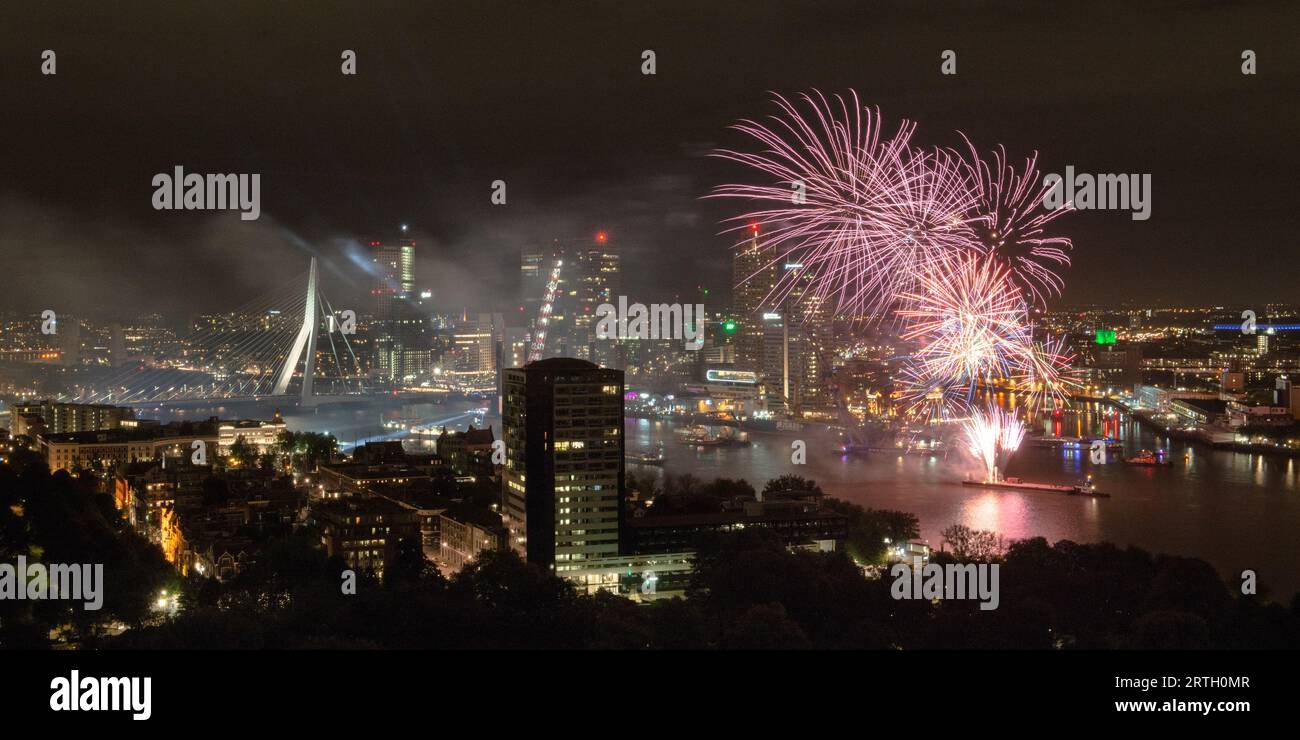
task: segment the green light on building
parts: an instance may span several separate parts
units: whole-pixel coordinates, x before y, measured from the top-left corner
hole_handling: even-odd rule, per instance
[[[1096,338],[1095,340],[1097,345],[1112,345],[1117,344],[1116,331],[1112,330],[1102,330],[1098,329],[1095,333]]]
[[[734,333],[737,325],[736,322],[732,320],[727,320],[729,321],[724,322],[722,326],[725,333],[730,334]]]

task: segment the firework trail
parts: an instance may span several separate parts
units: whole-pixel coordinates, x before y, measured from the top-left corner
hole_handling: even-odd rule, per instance
[[[1042,184],[1037,165],[1037,152],[1026,158],[1021,170],[1017,171],[1009,162],[1004,148],[1000,146],[993,152],[991,160],[985,160],[971,141],[963,135],[969,155],[961,159],[962,167],[977,195],[970,217],[975,247],[995,257],[1008,267],[1011,280],[1025,293],[1027,302],[1043,304],[1048,295],[1059,295],[1063,282],[1053,268],[1071,264],[1066,251],[1073,247],[1069,238],[1044,235],[1044,228],[1069,208],[1048,209],[1042,204],[1050,186]]]
[[[998,481],[1000,469],[1004,469],[1011,455],[1018,449],[1025,435],[1025,429],[1022,422],[1013,414],[993,405],[984,410],[977,412],[963,422],[963,429],[969,451],[985,466],[985,482]]]
[[[804,265],[799,277],[809,294],[834,302],[840,312],[851,316],[886,315],[901,293],[911,289],[920,268],[969,247],[973,235],[967,214],[977,199],[960,159],[944,151],[923,152],[909,146],[916,125],[903,120],[892,135],[886,135],[879,110],[863,108],[856,94],[829,98],[815,91],[790,101],[780,95],[773,96],[781,114],[769,116],[766,123],[744,120],[732,127],[753,139],[761,147],[758,153],[719,149],[714,156],[741,163],[762,173],[772,184],[760,185],[729,184],[717,187],[709,197],[741,199],[756,204],[755,209],[730,219],[728,231],[759,231],[769,256],[761,271],[786,262]],[[774,305],[783,302],[796,285],[794,276],[783,274],[765,302]]]

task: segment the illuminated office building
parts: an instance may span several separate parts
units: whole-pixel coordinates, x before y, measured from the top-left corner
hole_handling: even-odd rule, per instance
[[[738,250],[733,257],[733,270],[732,274],[734,319],[736,323],[735,346],[735,365],[737,369],[758,372],[764,372],[764,323],[765,303],[776,284],[778,273],[771,248],[760,244],[758,237],[758,227],[751,227],[751,241]]]
[[[621,493],[624,482],[623,372],[572,358],[552,358],[502,372],[503,425],[506,459],[503,474],[503,518],[512,548],[529,562],[544,565],[562,574],[588,561],[618,556],[623,513]]]

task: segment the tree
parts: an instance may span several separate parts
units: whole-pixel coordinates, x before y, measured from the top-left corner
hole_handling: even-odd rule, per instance
[[[202,503],[204,507],[218,507],[226,505],[231,497],[228,481],[223,477],[210,475],[203,480],[201,485],[202,495]]]
[[[294,469],[301,473],[312,473],[321,462],[328,462],[338,451],[338,441],[333,435],[313,432],[294,432],[286,430],[279,432],[275,449],[283,457],[287,458]]]
[[[639,475],[632,471],[625,473],[625,486],[628,491],[638,493],[642,499],[653,499],[658,495],[659,491],[653,476],[649,475]]]
[[[747,610],[726,634],[724,646],[733,649],[807,649],[811,647],[811,642],[798,624],[789,618],[784,607],[779,602],[754,606]]]
[[[825,495],[823,491],[815,481],[791,474],[786,474],[774,479],[769,480],[763,488],[763,493],[765,497],[769,494],[790,491],[813,494],[819,496]]]
[[[264,452],[258,456],[257,460],[259,469],[268,472],[274,472],[278,460],[277,455],[271,452]]]
[[[178,579],[158,547],[131,531],[113,503],[112,497],[98,490],[98,481],[91,476],[71,476],[64,470],[51,474],[42,458],[17,453],[0,467],[0,492],[7,505],[0,507],[0,561],[11,561],[21,555],[31,563],[93,564],[101,567],[100,578],[92,583],[103,603],[99,610],[88,610],[79,600],[0,600],[0,646],[43,644],[51,630],[57,629],[75,643],[93,639],[108,624],[119,621],[138,626],[151,616],[150,608],[161,589],[174,587]],[[82,593],[88,601],[97,598],[87,590]]]
[[[252,467],[256,465],[258,453],[255,447],[247,442],[243,435],[238,435],[235,440],[231,445],[228,452],[228,457],[236,466],[243,467]]]
[[[689,473],[674,475],[665,475],[663,486],[662,495],[675,496],[686,496],[698,493],[702,483],[697,477]]]
[[[1131,647],[1137,649],[1189,650],[1211,647],[1209,643],[1209,632],[1206,621],[1198,615],[1176,611],[1156,611],[1144,615],[1132,624]]]
[[[703,486],[701,490],[703,494],[719,501],[724,501],[738,498],[752,500],[756,499],[756,492],[754,488],[748,481],[741,479],[719,478]]]
[[[1005,540],[995,532],[984,530],[975,530],[960,524],[952,524],[941,533],[944,542],[951,546],[951,555],[959,561],[991,562],[1001,560],[1006,550]]]
[[[828,497],[823,504],[829,509],[848,517],[848,530],[844,546],[850,556],[861,563],[881,564],[885,561],[891,543],[905,542],[920,537],[919,521],[915,515],[905,512],[864,508],[858,505]]]
[[[450,586],[451,592],[473,595],[475,599],[487,605],[524,613],[573,599],[574,594],[568,582],[535,565],[525,563],[514,551],[482,551],[452,579]]]
[[[407,537],[399,539],[393,559],[386,566],[384,572],[384,585],[389,588],[408,587],[442,580],[437,568],[424,557],[422,546],[419,537]]]

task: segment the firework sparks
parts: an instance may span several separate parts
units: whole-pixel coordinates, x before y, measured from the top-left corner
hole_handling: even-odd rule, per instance
[[[993,406],[975,413],[962,423],[968,449],[985,468],[985,482],[993,482],[999,480],[999,470],[1005,469],[1010,457],[1019,447],[1025,435],[1025,429],[1022,422],[1011,412]]]
[[[719,186],[710,197],[737,198],[759,204],[757,209],[728,220],[732,231],[762,231],[762,248],[770,255],[763,269],[788,262],[804,265],[800,278],[810,294],[833,301],[841,313],[854,316],[885,315],[900,293],[911,289],[921,267],[968,246],[972,235],[967,214],[976,200],[959,159],[943,151],[924,153],[909,146],[915,125],[903,120],[893,134],[886,136],[879,111],[861,107],[856,93],[828,98],[817,92],[790,101],[778,95],[774,99],[781,112],[764,123],[746,120],[732,127],[757,141],[760,153],[719,150],[713,155],[740,163],[761,172],[772,184]],[[784,275],[768,297],[768,303],[780,304],[796,285]]]
[[[1018,359],[1017,383],[1028,391],[1027,407],[1031,412],[1064,403],[1071,392],[1082,386],[1077,373],[1071,365],[1073,356],[1066,351],[1064,337],[1053,337],[1040,341],[1034,341],[1025,346],[1022,353]]]
[[[745,165],[765,177],[765,185],[720,185],[709,197],[738,198],[755,205],[753,210],[729,220],[729,231],[746,230],[752,242],[741,247],[762,250],[761,268],[740,280],[742,284],[784,263],[799,263],[800,270],[783,270],[763,303],[779,306],[798,288],[805,299],[814,298],[849,320],[896,317],[902,325],[901,337],[920,346],[903,372],[903,392],[913,412],[934,421],[969,412],[978,387],[1001,383],[1028,393],[1029,412],[1064,400],[1075,384],[1062,338],[1036,338],[1029,307],[1060,293],[1062,282],[1055,269],[1069,264],[1070,239],[1046,234],[1046,227],[1065,210],[1047,210],[1035,153],[1016,168],[1000,146],[986,160],[965,135],[968,154],[946,149],[923,150],[910,144],[916,125],[905,120],[889,135],[878,109],[863,108],[856,94],[827,97],[816,91],[791,100],[774,95],[779,112],[760,122],[745,119],[733,127],[759,144],[758,152],[719,150],[713,155]]]
[[[1046,209],[1043,198],[1050,187],[1042,183],[1037,166],[1037,153],[1027,157],[1021,170],[1017,171],[1009,162],[1004,148],[999,146],[987,162],[972,142],[964,136],[970,155],[960,161],[977,195],[970,218],[977,248],[996,258],[1008,267],[1011,280],[1025,293],[1027,301],[1043,304],[1047,295],[1059,295],[1063,282],[1053,269],[1071,264],[1066,252],[1072,245],[1068,238],[1045,235],[1045,227],[1069,209]]]
[[[897,312],[908,323],[901,337],[906,340],[921,340],[921,346],[914,358],[920,377],[948,381],[965,388],[967,400],[973,395],[977,384],[983,379],[1010,376],[1030,350],[1030,334],[1023,304],[1018,293],[1010,283],[1006,269],[994,261],[974,255],[948,262],[919,277],[921,292],[903,294],[902,298],[912,307]]]

